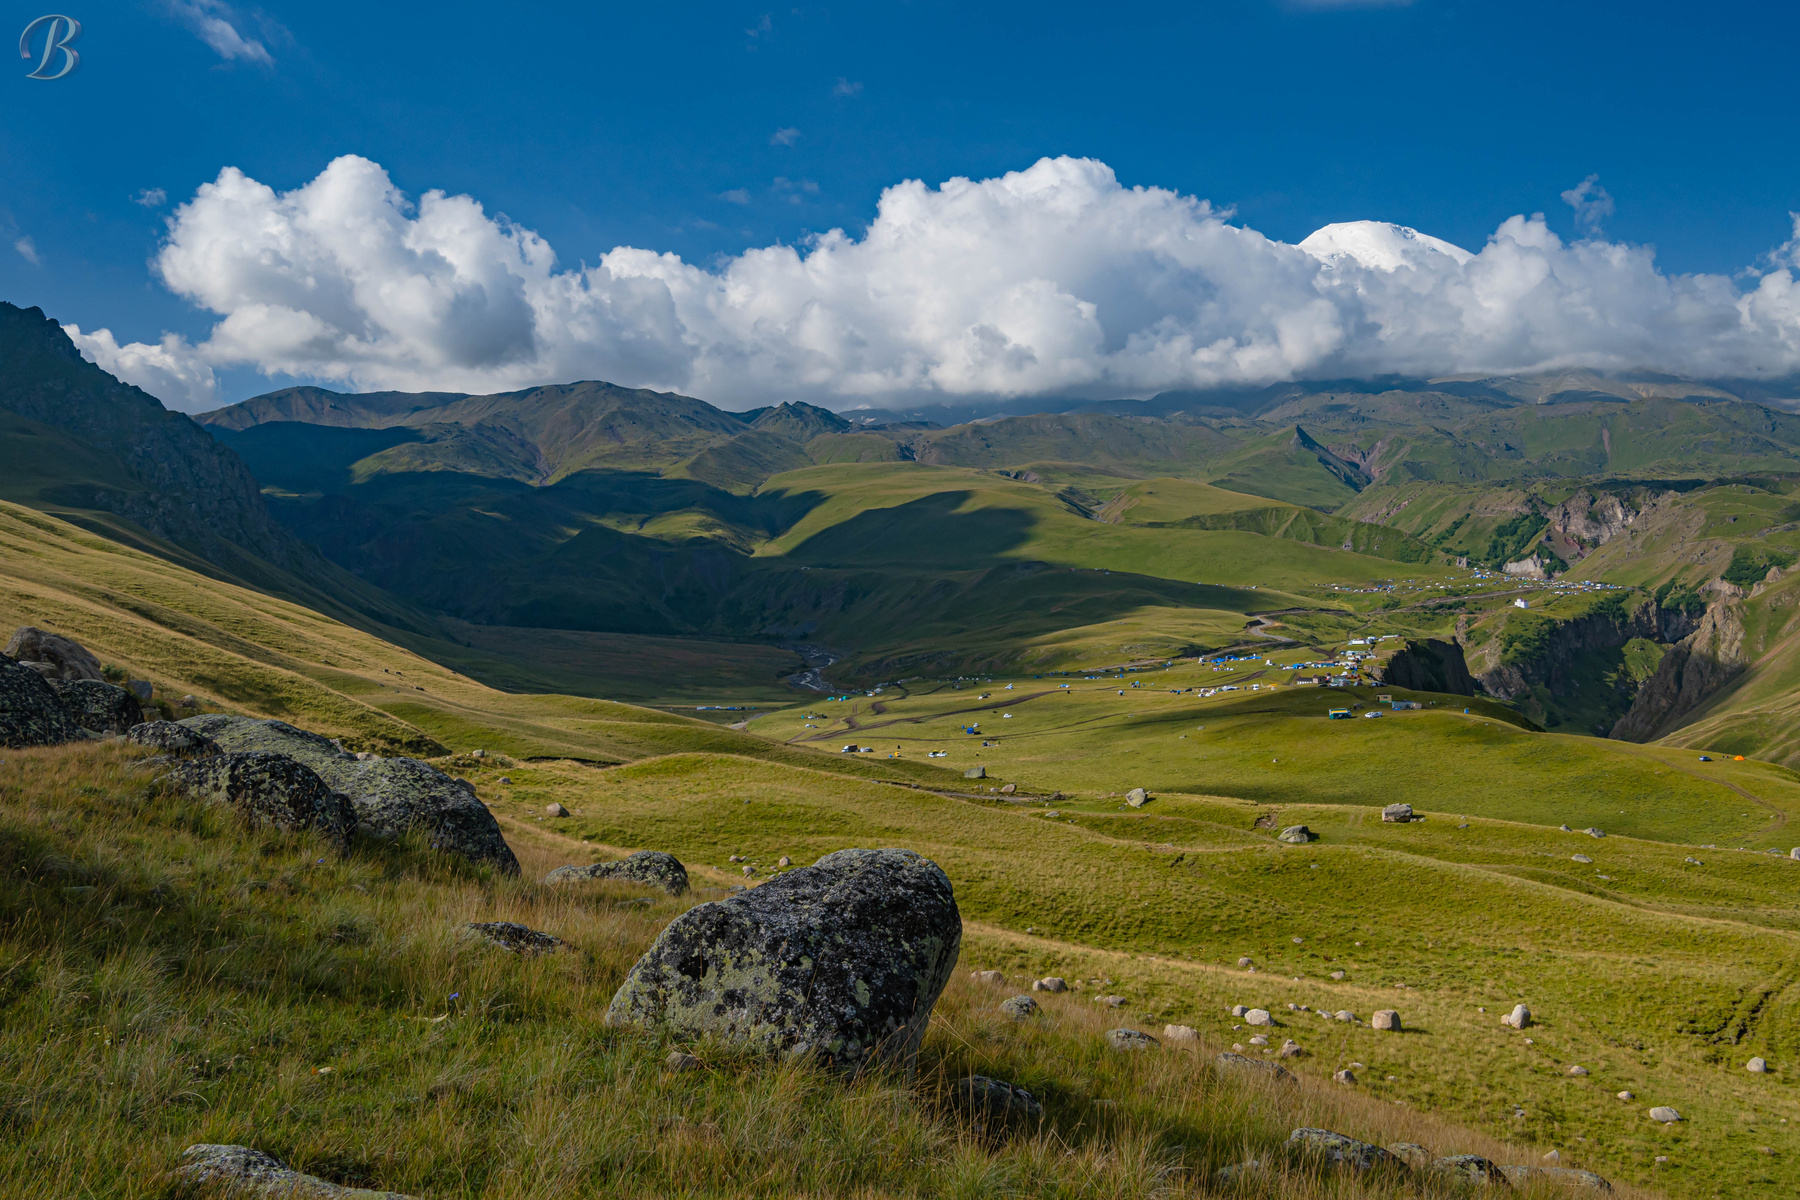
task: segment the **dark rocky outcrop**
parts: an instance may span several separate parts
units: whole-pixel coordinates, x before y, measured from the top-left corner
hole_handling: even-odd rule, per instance
[[[665,928],[613,998],[605,1019],[610,1024],[665,1028],[679,1038],[719,1037],[774,1055],[815,1058],[852,1073],[877,1060],[910,1063],[959,953],[962,924],[950,882],[936,864],[908,850],[854,849],[834,853],[737,896],[691,909]]]
[[[251,827],[269,826],[290,831],[317,830],[341,850],[346,850],[357,818],[348,798],[330,788],[313,770],[288,757],[262,750],[196,759],[178,765],[157,779],[161,786],[206,802],[228,807],[240,814]]]
[[[517,874],[519,867],[494,818],[476,796],[471,785],[421,761],[408,758],[359,759],[325,737],[281,722],[220,714],[210,714],[183,719],[179,724],[212,739],[227,751],[265,751],[286,755],[310,768],[335,789],[348,796],[356,811],[358,834],[391,841],[416,828],[425,832],[434,848],[480,863],[488,863],[507,874]]]
[[[1405,1163],[1385,1148],[1330,1131],[1316,1128],[1300,1128],[1292,1131],[1288,1144],[1290,1149],[1303,1157],[1334,1166],[1344,1167],[1359,1173],[1383,1168],[1405,1170]]]
[[[155,749],[166,755],[179,758],[200,758],[216,756],[223,753],[217,743],[196,731],[177,723],[159,720],[136,725],[125,732],[125,740],[130,744]]]
[[[11,749],[62,744],[83,737],[82,731],[73,714],[42,675],[7,656],[0,655],[0,745]]]
[[[30,626],[17,628],[4,649],[6,655],[34,669],[52,681],[103,680],[101,664],[90,652],[71,639]]]
[[[102,681],[84,678],[72,681],[54,680],[51,684],[79,725],[95,733],[108,734],[123,734],[143,721],[142,707],[137,697],[124,688]]]
[[[1223,1073],[1241,1073],[1248,1076],[1284,1083],[1297,1083],[1296,1077],[1287,1069],[1272,1062],[1250,1058],[1239,1053],[1223,1052],[1214,1058],[1214,1070]]]
[[[687,893],[689,882],[684,865],[672,855],[659,851],[641,850],[620,861],[557,868],[543,877],[543,884],[557,884],[605,879],[641,884],[662,889],[674,897]]]
[[[954,1106],[981,1121],[1002,1121],[1013,1118],[1036,1120],[1043,1116],[1042,1106],[1030,1092],[1020,1086],[986,1076],[972,1075],[959,1080],[952,1086],[951,1096]]]
[[[565,944],[562,939],[513,922],[474,922],[463,925],[465,935],[521,956],[530,956],[558,952]]]
[[[1609,1193],[1613,1190],[1608,1180],[1595,1173],[1581,1169],[1522,1165],[1500,1165],[1498,1170],[1508,1183],[1516,1187],[1528,1187],[1540,1183],[1567,1188],[1581,1188]]]
[[[1621,740],[1649,741],[1669,732],[1710,697],[1734,680],[1749,664],[1741,606],[1732,599],[1722,599],[1707,607],[1696,630],[1666,651],[1652,676],[1640,686],[1629,711],[1614,726],[1608,736]]]
[[[1633,606],[1622,600],[1601,602],[1585,615],[1557,621],[1534,613],[1514,615],[1513,620],[1545,622],[1545,627],[1529,655],[1508,659],[1500,637],[1478,648],[1470,658],[1470,668],[1487,694],[1511,702],[1527,695],[1534,686],[1544,686],[1554,695],[1569,695],[1581,681],[1571,674],[1578,657],[1590,651],[1617,648],[1636,638],[1665,643],[1687,636],[1695,629],[1694,619],[1678,608],[1663,608],[1653,600],[1645,600]]]
[[[1476,691],[1473,677],[1469,673],[1462,648],[1457,643],[1428,638],[1406,640],[1400,649],[1375,668],[1375,679],[1383,685],[1417,691],[1426,691],[1472,696]]]
[[[184,1163],[174,1174],[189,1185],[232,1196],[266,1197],[270,1200],[412,1200],[400,1193],[345,1187],[293,1170],[271,1155],[240,1145],[199,1144],[188,1147],[183,1154]]]

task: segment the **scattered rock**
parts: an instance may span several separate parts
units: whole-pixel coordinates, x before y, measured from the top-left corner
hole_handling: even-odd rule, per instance
[[[94,733],[114,735],[123,734],[143,721],[143,712],[138,699],[125,689],[103,681],[81,679],[72,681],[52,680],[51,685],[67,707],[78,725]]]
[[[189,694],[181,697],[177,702],[178,707],[189,709],[197,708],[200,702],[194,695]]]
[[[1253,960],[1247,956],[1241,956],[1238,961],[1237,965],[1241,968],[1251,967]]]
[[[632,969],[606,1011],[607,1024],[666,1028],[677,1037],[717,1037],[783,1056],[820,1058],[841,1070],[854,1071],[879,1058],[911,1063],[960,950],[962,926],[951,883],[936,864],[909,850],[853,849],[829,854],[810,867],[794,869],[753,890],[691,909],[670,923]]]
[[[1167,1043],[1188,1045],[1197,1044],[1199,1037],[1198,1032],[1192,1027],[1181,1025],[1170,1024],[1165,1026],[1162,1035],[1163,1041]]]
[[[84,735],[73,713],[41,674],[5,656],[0,656],[0,745],[11,749],[62,744],[79,739]]]
[[[1396,803],[1385,806],[1382,811],[1382,822],[1404,823],[1414,820],[1414,813],[1411,805],[1406,803]]]
[[[527,956],[558,952],[565,944],[561,939],[514,922],[466,923],[463,928],[467,935],[487,942],[512,953]]]
[[[1577,1077],[1587,1076],[1589,1072],[1585,1067],[1578,1065],[1573,1065],[1568,1068],[1567,1075]]]
[[[546,814],[556,818],[565,818],[569,816],[570,812],[565,806],[558,802],[554,802],[546,806]]]
[[[210,739],[177,723],[164,721],[139,723],[125,732],[126,743],[154,749],[165,755],[184,758],[198,758],[219,756],[222,752],[218,745]]]
[[[1399,1032],[1403,1030],[1400,1016],[1396,1010],[1376,1010],[1371,1019],[1371,1027],[1376,1030]]]
[[[1251,1026],[1272,1027],[1275,1023],[1273,1017],[1267,1010],[1259,1009],[1249,1009],[1243,1015],[1245,1022]]]
[[[1497,1169],[1507,1182],[1515,1187],[1525,1187],[1538,1183],[1567,1187],[1581,1187],[1606,1192],[1612,1191],[1610,1183],[1600,1176],[1592,1172],[1570,1168],[1517,1165],[1501,1165]]]
[[[1500,1019],[1501,1023],[1521,1030],[1528,1027],[1532,1024],[1532,1014],[1526,1005],[1521,1003],[1516,1005],[1510,1013]]]
[[[15,631],[4,648],[4,655],[23,664],[40,664],[48,667],[49,671],[35,670],[42,678],[60,681],[103,681],[101,665],[95,656],[71,639],[30,626],[22,626]]]
[[[1335,981],[1343,981],[1346,977],[1346,972],[1342,970],[1333,970],[1328,977]]]
[[[1334,1080],[1342,1084],[1353,1085],[1357,1082],[1353,1073],[1348,1069],[1340,1069],[1333,1074]]]
[[[1358,1172],[1363,1172],[1385,1167],[1398,1168],[1405,1166],[1401,1161],[1384,1148],[1323,1129],[1301,1128],[1291,1132],[1288,1145],[1302,1155]]]
[[[971,973],[971,979],[978,983],[993,984],[1001,984],[1005,982],[1004,974],[997,970],[979,970]]]
[[[1143,788],[1139,787],[1129,790],[1126,794],[1126,803],[1130,806],[1135,808],[1143,806],[1149,799],[1148,792]]]
[[[1025,1020],[1037,1014],[1039,1007],[1034,999],[1027,995],[1019,995],[1002,1002],[999,1007],[1001,1011],[1015,1020]]]
[[[289,831],[317,830],[341,851],[346,851],[357,819],[348,799],[328,786],[313,770],[280,753],[257,752],[227,754],[181,762],[156,779],[157,785],[205,802],[232,808],[252,827],[270,826]]]
[[[154,689],[152,682],[141,680],[128,680],[125,687],[141,704],[147,704],[153,699]]]
[[[1241,1018],[1249,1011],[1248,1007],[1241,1004],[1231,1006],[1230,1012],[1233,1017]]]
[[[1574,854],[1571,861],[1584,864],[1590,864],[1594,861],[1591,857],[1582,854]]]
[[[1001,786],[999,790],[1001,794],[1011,795],[1016,793],[1017,789],[1017,785],[1009,782]]]
[[[1061,993],[1068,989],[1066,982],[1062,977],[1047,977],[1033,982],[1032,991],[1042,991],[1054,993]]]
[[[1386,1145],[1388,1152],[1408,1166],[1418,1170],[1424,1170],[1433,1163],[1432,1153],[1424,1147],[1414,1143],[1397,1142]]]
[[[1657,1106],[1651,1108],[1648,1113],[1649,1117],[1653,1120],[1665,1124],[1678,1122],[1683,1120],[1677,1110],[1667,1106]]]
[[[1291,1039],[1286,1039],[1277,1053],[1277,1057],[1285,1059],[1303,1057],[1306,1053],[1297,1042]]]
[[[1759,1056],[1753,1057],[1747,1062],[1745,1069],[1749,1072],[1759,1074],[1767,1073],[1768,1067],[1765,1059]]]
[[[1353,1013],[1347,1010],[1340,1010],[1334,1014],[1334,1018],[1341,1022],[1354,1023],[1357,1019]]]
[[[1448,1177],[1457,1182],[1484,1185],[1505,1185],[1507,1181],[1500,1167],[1487,1158],[1473,1154],[1462,1154],[1436,1158],[1428,1166],[1433,1173]]]
[[[1095,1003],[1111,1008],[1119,1008],[1125,1004],[1126,998],[1119,995],[1099,995],[1095,997]]]
[[[411,1200],[399,1193],[347,1188],[292,1170],[271,1155],[240,1145],[199,1144],[190,1146],[183,1152],[184,1164],[174,1172],[178,1178],[204,1188],[214,1188],[235,1196],[259,1196],[282,1200]]]
[[[777,866],[781,868],[789,868],[792,864],[792,860],[790,856],[784,855],[777,860]]]
[[[493,816],[474,794],[473,786],[419,760],[400,757],[361,761],[323,737],[275,720],[264,721],[220,713],[185,718],[178,723],[212,739],[228,752],[262,750],[287,755],[312,769],[332,788],[348,796],[357,816],[357,833],[383,840],[394,840],[417,828],[427,835],[432,848],[480,863],[489,863],[504,874],[518,874],[519,865]]]
[[[581,866],[574,865],[558,868],[545,875],[541,882],[545,884],[557,884],[605,879],[627,882],[658,888],[673,896],[684,895],[690,884],[684,865],[672,855],[656,850],[640,850],[622,860]]]
[[[1269,1042],[1268,1038],[1264,1035],[1259,1034],[1251,1037],[1249,1040],[1251,1045],[1256,1046],[1267,1046]]]
[[[1297,825],[1284,828],[1278,836],[1279,841],[1291,844],[1306,844],[1316,840],[1317,836],[1305,825]]]
[[[1260,1160],[1250,1159],[1240,1163],[1228,1165],[1217,1170],[1214,1175],[1215,1183],[1222,1188],[1231,1187],[1254,1178],[1260,1178],[1265,1172]]]
[[[974,1116],[991,1120],[1005,1120],[1010,1118],[1039,1119],[1043,1116],[1041,1105],[1029,1091],[1014,1084],[980,1075],[971,1075],[957,1081],[951,1088],[952,1101],[957,1107]]]
[[[963,777],[967,779],[981,779],[986,778],[986,771],[984,766],[980,766],[968,769],[963,772]]]
[[[1563,832],[1574,832],[1566,823],[1559,825],[1559,830]]]
[[[1591,827],[1583,831],[1590,836],[1596,838],[1602,838],[1606,836],[1604,832],[1599,829]]]
[[[743,876],[748,877],[753,877],[755,873],[755,867],[746,864],[742,869]]]
[[[1250,1058],[1239,1053],[1227,1052],[1215,1056],[1214,1069],[1222,1073],[1242,1072],[1284,1083],[1298,1082],[1290,1071],[1273,1062]]]
[[[1108,1043],[1114,1050],[1127,1051],[1150,1049],[1160,1044],[1156,1037],[1131,1029],[1120,1028],[1107,1031],[1105,1036]]]
[[[683,1072],[701,1069],[701,1060],[693,1054],[678,1050],[672,1050],[665,1059],[664,1063],[665,1069],[671,1072]]]
[[[1618,1100],[1629,1102],[1635,1100],[1635,1094],[1627,1090],[1617,1093]]]

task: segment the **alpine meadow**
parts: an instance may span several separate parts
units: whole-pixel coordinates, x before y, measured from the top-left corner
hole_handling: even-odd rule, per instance
[[[398,5],[172,0],[23,17],[0,172],[0,1200],[1571,1200],[1769,1200],[1800,1195],[1800,167],[1780,153],[1799,15],[1774,6],[1374,0],[828,6]]]

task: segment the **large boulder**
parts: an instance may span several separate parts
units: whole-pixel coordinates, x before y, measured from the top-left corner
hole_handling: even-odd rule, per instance
[[[1609,1181],[1595,1173],[1581,1169],[1524,1165],[1501,1165],[1496,1169],[1508,1183],[1515,1187],[1530,1187],[1535,1184],[1542,1183],[1565,1188],[1582,1188],[1609,1193],[1613,1190]]]
[[[549,872],[542,880],[546,885],[604,879],[629,882],[662,889],[676,897],[688,892],[689,882],[684,865],[672,855],[661,851],[643,850],[632,854],[624,860],[580,866],[564,866]]]
[[[818,1059],[851,1073],[877,1060],[912,1062],[934,1006],[958,958],[962,926],[951,883],[936,864],[909,850],[853,849],[829,854],[810,867],[795,869],[743,894],[695,907],[671,922],[631,971],[606,1011],[607,1024],[665,1028],[679,1038],[717,1037],[777,1055]]]
[[[1406,1169],[1403,1160],[1382,1147],[1327,1130],[1315,1128],[1301,1128],[1291,1131],[1289,1148],[1304,1157],[1352,1170],[1360,1173],[1381,1168]]]
[[[178,723],[158,720],[139,724],[125,732],[125,741],[130,744],[158,750],[161,754],[180,758],[199,758],[216,756],[222,753],[218,745],[209,738]]]
[[[183,1152],[184,1163],[174,1174],[189,1185],[232,1196],[251,1196],[282,1200],[411,1200],[402,1194],[341,1186],[291,1169],[267,1153],[239,1145],[198,1144],[189,1147]]]
[[[142,707],[136,696],[124,688],[99,680],[80,679],[71,681],[51,680],[52,686],[80,726],[96,733],[107,734],[123,734],[143,721]]]
[[[1221,1073],[1240,1074],[1282,1083],[1297,1083],[1296,1077],[1285,1068],[1268,1061],[1250,1058],[1238,1053],[1224,1052],[1217,1055],[1214,1060],[1214,1070]]]
[[[1505,1184],[1507,1180],[1501,1168],[1487,1158],[1473,1154],[1461,1154],[1437,1158],[1430,1163],[1430,1169],[1459,1183],[1482,1185]]]
[[[9,657],[0,655],[0,746],[12,749],[61,744],[82,737],[81,728],[67,706],[44,677]]]
[[[290,831],[317,830],[342,851],[347,849],[356,818],[348,799],[333,790],[310,768],[286,756],[262,751],[227,754],[183,762],[157,779],[161,785],[203,801],[228,807],[240,814],[251,827],[269,826]]]
[[[282,722],[221,714],[208,714],[184,719],[177,723],[214,740],[226,751],[265,751],[283,754],[309,767],[332,787],[348,796],[357,814],[357,833],[385,840],[396,839],[415,827],[425,832],[434,848],[480,863],[490,863],[505,874],[518,874],[519,865],[491,813],[476,796],[471,784],[411,758],[359,759],[327,738]]]
[[[87,680],[98,681],[103,679],[101,664],[91,653],[71,639],[28,626],[17,628],[4,649],[5,655],[26,665],[44,678],[63,681]]]

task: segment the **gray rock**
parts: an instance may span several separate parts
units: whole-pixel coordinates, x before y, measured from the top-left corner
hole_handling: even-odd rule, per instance
[[[981,779],[986,778],[986,771],[984,766],[980,766],[968,769],[963,772],[963,777],[967,779]]]
[[[1066,981],[1060,977],[1047,977],[1033,982],[1031,990],[1055,993],[1060,993],[1067,990]]]
[[[1189,1045],[1197,1044],[1199,1040],[1199,1032],[1190,1026],[1174,1024],[1166,1024],[1162,1034],[1162,1039],[1165,1043]]]
[[[150,702],[154,694],[154,686],[150,681],[140,680],[127,680],[126,688],[141,704]],[[189,703],[183,707],[194,707],[197,705]]]
[[[1126,794],[1126,803],[1133,808],[1142,807],[1149,799],[1146,789],[1139,787],[1128,790]]]
[[[1160,1045],[1158,1039],[1146,1033],[1126,1028],[1108,1030],[1105,1035],[1108,1044],[1115,1050],[1130,1051],[1150,1049]]]
[[[292,1170],[271,1155],[244,1146],[200,1144],[190,1146],[183,1152],[184,1164],[174,1172],[178,1178],[203,1188],[217,1189],[229,1195],[268,1197],[272,1200],[412,1200],[400,1193],[345,1187]]]
[[[1238,1004],[1231,1007],[1230,1012],[1233,1017],[1242,1018],[1249,1010],[1248,1006]]]
[[[1523,1029],[1532,1025],[1532,1014],[1526,1005],[1519,1003],[1508,1015],[1501,1017],[1501,1023],[1508,1025],[1516,1029]]]
[[[1319,1128],[1300,1128],[1292,1131],[1288,1143],[1290,1149],[1305,1157],[1311,1158],[1329,1165],[1343,1167],[1360,1173],[1381,1168],[1403,1169],[1405,1163],[1382,1147]]]
[[[678,1037],[717,1037],[775,1055],[818,1058],[843,1071],[855,1071],[879,1059],[910,1064],[960,950],[962,924],[950,882],[936,864],[911,851],[892,849],[842,850],[729,899],[697,906],[673,920],[634,966],[607,1009],[607,1024],[665,1028]]]
[[[1546,1167],[1523,1165],[1501,1165],[1496,1169],[1508,1183],[1515,1187],[1526,1187],[1539,1183],[1565,1187],[1581,1187],[1604,1192],[1612,1192],[1611,1185],[1606,1179],[1590,1171],[1558,1167]]]
[[[1338,1069],[1333,1076],[1334,1080],[1342,1084],[1353,1085],[1357,1082],[1356,1078],[1351,1070],[1347,1069]]]
[[[1382,811],[1382,821],[1387,822],[1403,823],[1410,822],[1414,819],[1412,805],[1405,803],[1396,803],[1384,807]]]
[[[1602,838],[1606,836],[1602,830],[1591,827],[1583,831],[1593,838]]]
[[[1096,995],[1095,1003],[1111,1008],[1120,1008],[1125,1004],[1126,998],[1119,995]]]
[[[665,1069],[674,1072],[682,1072],[700,1069],[702,1065],[701,1060],[693,1054],[674,1049],[666,1057],[664,1063]]]
[[[1247,1057],[1239,1053],[1225,1052],[1214,1057],[1214,1069],[1221,1073],[1239,1073],[1283,1083],[1294,1083],[1298,1080],[1290,1071],[1273,1062]]]
[[[1261,1178],[1267,1173],[1260,1160],[1250,1159],[1243,1162],[1228,1165],[1217,1170],[1214,1174],[1215,1184],[1222,1188],[1227,1188]]]
[[[971,1075],[958,1080],[951,1088],[952,1102],[961,1110],[978,1118],[993,1121],[1016,1119],[1037,1120],[1043,1116],[1042,1106],[1030,1092],[1017,1085],[980,1075]]]
[[[1590,856],[1579,854],[1575,854],[1571,856],[1573,862],[1584,864],[1590,864],[1594,861]]]
[[[341,851],[347,850],[355,820],[354,810],[343,794],[333,791],[312,769],[283,755],[267,752],[227,754],[181,762],[155,780],[157,785],[201,801],[233,809],[253,828],[267,826],[290,831],[316,830]]]
[[[642,850],[630,855],[623,860],[582,866],[574,865],[557,868],[542,878],[543,884],[559,884],[604,879],[628,882],[661,889],[674,896],[685,895],[690,885],[684,865],[672,855],[662,851]]]
[[[1335,970],[1329,973],[1329,978],[1335,981],[1341,981],[1346,978],[1346,971],[1341,970]]]
[[[1016,1020],[1025,1020],[1037,1014],[1040,1008],[1034,999],[1027,995],[1019,995],[1004,1001],[999,1005],[1000,1011]]]
[[[1398,1032],[1402,1031],[1402,1024],[1400,1016],[1396,1010],[1389,1009],[1376,1011],[1371,1018],[1371,1028],[1377,1030]]]
[[[1316,836],[1306,825],[1295,825],[1283,829],[1278,835],[1278,840],[1285,843],[1294,844],[1306,844],[1316,840]]]
[[[1353,1023],[1357,1020],[1355,1014],[1347,1010],[1340,1010],[1334,1014],[1334,1018],[1340,1022]]]
[[[1252,1026],[1265,1027],[1272,1027],[1275,1023],[1271,1014],[1266,1010],[1256,1008],[1247,1010],[1242,1016],[1246,1023]]]
[[[546,814],[556,818],[566,818],[571,814],[565,806],[558,802],[554,802],[546,806]]]
[[[1572,1077],[1584,1077],[1589,1075],[1589,1071],[1585,1067],[1578,1065],[1572,1065],[1567,1069],[1566,1074]]]
[[[80,739],[83,735],[74,715],[43,676],[6,656],[0,656],[0,746],[12,749],[61,744]]]
[[[1748,1072],[1760,1074],[1767,1073],[1768,1067],[1765,1059],[1759,1056],[1750,1059],[1747,1063],[1745,1068]]]
[[[1277,1053],[1277,1058],[1296,1058],[1303,1057],[1306,1053],[1298,1043],[1291,1039],[1286,1039]]]
[[[1650,1109],[1648,1115],[1652,1120],[1665,1124],[1678,1122],[1682,1120],[1678,1111],[1669,1106],[1657,1106]]]
[[[1005,982],[1005,977],[1003,972],[996,970],[978,970],[971,972],[970,977],[973,981],[986,984],[1001,984]]]
[[[1437,1158],[1428,1165],[1432,1171],[1460,1183],[1470,1183],[1482,1185],[1504,1184],[1508,1182],[1500,1167],[1490,1160],[1476,1154],[1462,1154]]]
[[[87,680],[100,681],[104,678],[100,663],[94,655],[71,639],[30,626],[23,626],[15,631],[4,648],[4,655],[18,661],[47,664],[51,670],[42,677],[63,681]]]
[[[69,710],[78,725],[93,732],[103,734],[123,734],[143,721],[143,712],[138,699],[125,689],[100,680],[79,679],[71,681],[53,680],[52,686]]]
[[[531,956],[558,952],[565,944],[561,939],[514,922],[489,922],[485,923],[468,923],[463,926],[465,934],[515,954]]]
[[[1398,1142],[1387,1144],[1387,1151],[1410,1167],[1420,1171],[1432,1165],[1433,1157],[1428,1149],[1417,1144],[1404,1142]]]
[[[222,753],[220,747],[209,738],[174,722],[152,721],[136,725],[125,732],[126,743],[157,750],[163,754],[181,758],[200,758],[217,756]]]
[[[506,875],[518,874],[518,863],[493,817],[475,795],[471,785],[418,760],[404,757],[364,760],[342,750],[328,738],[296,728],[283,722],[209,713],[184,719],[177,723],[211,738],[227,751],[265,750],[287,755],[311,768],[329,785],[349,797],[357,816],[357,833],[378,839],[394,840],[417,828],[426,835],[432,848],[495,867]]]

